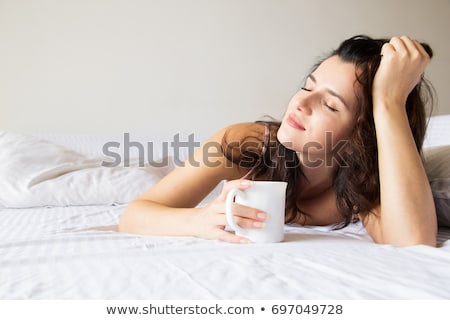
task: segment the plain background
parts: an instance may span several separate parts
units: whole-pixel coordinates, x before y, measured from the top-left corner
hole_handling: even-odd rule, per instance
[[[436,53],[426,73],[437,91],[437,103],[433,114],[450,114],[450,91],[447,87],[450,70],[450,0],[384,0],[372,1],[350,0],[308,0],[10,0],[0,0],[0,128],[23,132],[106,134],[128,132],[140,134],[196,134],[206,136],[231,123],[256,120],[265,115],[281,118],[290,98],[299,88],[312,65],[346,38],[358,34],[365,34],[375,37],[387,37],[406,34],[430,44]]]

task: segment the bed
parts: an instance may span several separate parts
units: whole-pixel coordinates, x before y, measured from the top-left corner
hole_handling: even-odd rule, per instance
[[[450,299],[450,227],[446,226],[448,190],[443,187],[449,180],[448,170],[450,166],[448,154],[450,115],[431,117],[425,145],[426,157],[435,199],[439,203],[441,214],[437,248],[420,245],[407,247],[374,244],[361,224],[357,223],[335,232],[328,227],[285,226],[285,241],[280,243],[238,245],[189,237],[164,237],[131,235],[115,232],[120,214],[131,199],[160,179],[177,164],[172,154],[165,158],[162,146],[163,137],[131,137],[136,141],[146,142],[153,141],[154,159],[169,159],[168,166],[140,166],[136,159],[138,148],[125,151],[124,135],[106,136],[44,134],[26,135],[4,131],[0,133],[0,187],[0,298],[5,299],[299,299]],[[122,156],[129,151],[130,166],[105,167],[104,145],[115,140],[108,151],[115,151]],[[220,190],[219,186],[200,205],[204,204]]]

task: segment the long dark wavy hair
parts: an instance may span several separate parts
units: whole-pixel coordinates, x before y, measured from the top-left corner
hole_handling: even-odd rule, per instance
[[[344,61],[355,64],[357,81],[360,85],[361,91],[357,93],[358,103],[356,115],[356,122],[349,140],[349,150],[344,157],[346,166],[338,166],[333,179],[333,184],[336,194],[337,207],[343,218],[343,222],[335,226],[336,229],[342,228],[354,221],[355,215],[361,212],[370,212],[380,201],[380,191],[377,143],[375,125],[373,117],[372,86],[374,77],[380,63],[382,46],[390,39],[375,39],[362,35],[357,35],[342,42],[337,49],[313,66],[311,73],[326,59],[333,56],[337,56]],[[263,121],[268,129],[264,135],[264,130],[251,133],[243,140],[259,141],[258,148],[252,143],[245,144],[241,142],[237,151],[237,146],[227,140],[227,134],[225,134],[222,143],[223,153],[229,160],[243,167],[251,168],[249,173],[253,179],[263,176],[267,179],[288,182],[286,198],[286,212],[285,219],[286,223],[301,223],[307,214],[301,211],[298,205],[299,186],[301,179],[306,179],[302,172],[302,168],[295,151],[288,149],[277,140],[276,133],[281,123],[277,121]],[[406,110],[412,132],[418,152],[421,153],[427,122],[426,106],[430,105],[429,111],[431,115],[434,90],[430,83],[423,77],[408,96],[406,103]],[[433,53],[428,45],[421,43],[431,58]]]

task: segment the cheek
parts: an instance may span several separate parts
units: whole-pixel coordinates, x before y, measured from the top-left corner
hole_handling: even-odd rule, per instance
[[[346,121],[338,122],[335,120],[327,123],[323,128],[322,134],[320,134],[320,139],[325,147],[327,151],[332,150],[338,144],[347,143],[351,136],[353,130],[354,122],[352,121]]]
[[[340,130],[336,130],[332,132],[331,137],[329,136],[327,140],[327,144],[331,144],[333,148],[337,144],[348,144],[349,141],[353,130],[353,123],[347,123],[347,124],[340,128]]]

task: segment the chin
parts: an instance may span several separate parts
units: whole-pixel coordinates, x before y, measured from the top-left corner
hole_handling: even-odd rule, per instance
[[[280,143],[286,148],[292,150],[297,150],[296,146],[294,141],[296,140],[286,126],[287,125],[282,124],[277,132],[277,138]]]

